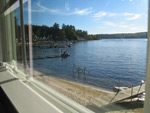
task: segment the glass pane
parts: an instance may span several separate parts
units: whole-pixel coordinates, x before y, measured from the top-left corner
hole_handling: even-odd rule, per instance
[[[23,55],[22,51],[23,53],[22,49],[23,49],[22,43],[21,28],[21,24],[20,15],[21,17],[20,12],[20,6],[19,6],[14,10],[15,14],[15,25],[16,33],[15,31],[16,37],[16,48],[17,54],[16,52],[17,58],[17,65],[18,69],[22,71],[23,72],[24,72],[23,61]],[[17,1],[18,3],[20,2],[18,1]]]
[[[147,14],[148,0],[133,0],[107,1],[98,0],[92,1],[88,0],[78,1],[75,0],[71,1],[67,0],[58,1],[60,0],[50,1],[49,0],[43,1],[33,0],[32,3],[32,18],[33,54],[34,74],[35,78],[41,81],[47,85],[77,102],[91,109],[96,105],[90,102],[97,97],[100,99],[104,96],[112,94],[114,88],[121,87],[121,88],[125,87],[131,90],[129,93],[132,94],[132,89],[131,86],[137,86],[141,84],[141,80],[145,80],[146,60],[146,49],[147,41],[146,37],[147,29]],[[141,112],[143,104],[135,101],[128,100],[126,103],[125,101],[118,103],[119,107],[114,107],[114,110],[109,110],[111,111],[126,110],[125,107],[130,111]],[[101,109],[106,110],[111,108],[106,107]]]
[[[24,0],[23,3],[24,26],[21,25],[21,16],[19,2],[20,1],[16,0],[5,9],[4,14],[1,14],[0,25],[2,25],[0,30],[1,36],[2,42],[4,61],[17,66],[18,70],[24,71],[25,65],[24,61],[27,62],[27,73],[46,85],[71,99],[84,106],[96,112],[143,112],[143,103],[145,94],[143,94],[145,77],[146,63],[147,30],[148,19],[147,18],[148,0],[121,0],[115,1],[105,0],[84,0],[80,1],[74,0],[46,0],[42,1],[36,0]],[[4,6],[11,1],[4,0],[1,5]],[[25,49],[23,46],[23,38],[21,34],[25,37]],[[22,27],[24,27],[25,34],[22,33]],[[139,95],[140,92],[143,95]]]
[[[24,57],[22,41],[21,28],[21,18],[20,11],[19,0],[7,1],[5,0],[2,2],[3,6],[1,16],[2,19],[1,20],[2,25],[1,27],[2,37],[6,37],[4,38],[2,38],[3,57],[3,61],[6,62],[7,62],[11,65],[17,67],[15,68],[23,72],[24,72],[24,63],[23,61]],[[23,3],[27,2],[24,0]]]
[[[1,43],[2,43],[2,47],[6,49],[1,50],[3,51],[3,61],[8,62],[11,64],[13,60],[16,60],[16,52],[15,45],[16,47],[15,42],[15,23],[14,12],[9,9],[10,6],[8,5],[9,3],[10,5],[10,1],[2,1],[2,10],[5,10],[4,13],[1,13],[1,36],[6,38],[2,38]],[[11,2],[12,5],[15,1],[15,0]]]

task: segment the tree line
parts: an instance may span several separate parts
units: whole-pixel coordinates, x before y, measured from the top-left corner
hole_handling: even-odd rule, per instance
[[[44,40],[55,40],[53,41],[62,40],[77,40],[81,39],[88,40],[96,40],[100,39],[100,35],[89,35],[87,31],[82,30],[74,28],[76,27],[72,25],[67,25],[63,24],[60,28],[60,25],[58,23],[54,23],[54,25],[50,27],[44,25],[42,26],[36,25],[32,25],[32,35],[33,41]],[[28,37],[28,25],[25,25],[25,33],[27,39]]]
[[[136,33],[127,33],[113,34],[100,34],[102,40],[103,39],[114,39],[115,38],[120,39],[120,38],[124,39],[135,38],[147,38],[147,32],[140,32]]]

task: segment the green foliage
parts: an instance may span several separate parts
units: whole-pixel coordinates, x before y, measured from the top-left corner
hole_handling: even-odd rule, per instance
[[[101,39],[100,35],[96,34],[98,35],[88,35],[88,40],[100,40]]]
[[[59,24],[55,23],[54,24],[52,27],[44,26],[46,25],[40,26],[36,25],[32,25],[32,29],[33,33],[32,32],[33,39],[34,41],[43,40],[56,40],[54,41],[67,39],[70,40],[79,40],[81,38],[87,40],[91,40],[100,39],[100,36],[98,35],[88,35],[88,32],[83,30],[76,30],[75,26],[71,25],[67,25],[63,24],[61,29],[59,26]],[[28,25],[25,25],[26,35],[27,35],[26,39],[28,36]]]

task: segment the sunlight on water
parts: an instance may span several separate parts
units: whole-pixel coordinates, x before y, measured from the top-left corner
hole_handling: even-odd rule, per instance
[[[42,72],[46,74],[71,80],[86,84],[111,90],[113,86],[121,85],[122,86],[127,86],[132,83],[132,84],[136,85],[140,84],[141,79],[145,79],[146,57],[146,43],[147,39],[104,39],[106,40],[91,41],[87,41],[75,43],[70,49],[69,47],[67,52],[70,54],[70,57],[64,58],[66,59],[60,58],[56,58],[42,59],[34,60],[34,69]],[[34,47],[34,55],[35,55],[43,51],[46,53],[56,53],[61,51],[57,48],[42,49]],[[77,73],[78,66],[83,70],[85,66],[87,71],[85,75],[81,72],[79,76],[78,75],[78,71]],[[73,68],[73,64],[75,65],[74,70],[74,75],[72,75]],[[39,66],[40,64],[40,69],[38,68]]]

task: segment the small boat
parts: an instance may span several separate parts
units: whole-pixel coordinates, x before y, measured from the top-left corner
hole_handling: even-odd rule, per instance
[[[64,52],[61,56],[62,58],[66,58],[66,57],[70,56],[68,53]]]
[[[130,87],[114,87],[113,90],[115,92],[117,92],[125,90],[129,88]]]
[[[145,100],[145,93],[141,93],[143,94],[139,94],[136,99],[138,100],[136,101],[140,101],[144,102]]]

